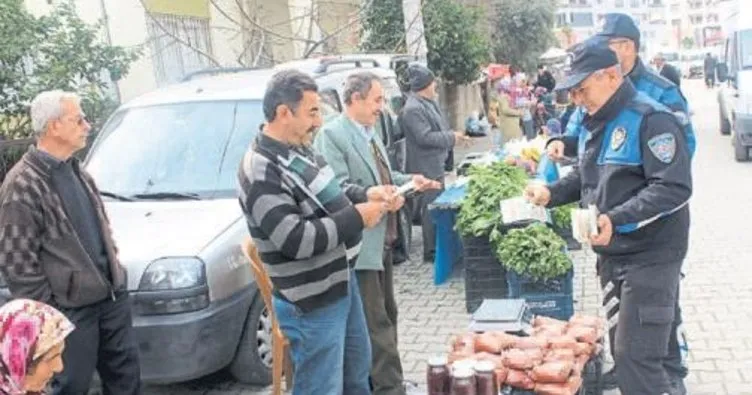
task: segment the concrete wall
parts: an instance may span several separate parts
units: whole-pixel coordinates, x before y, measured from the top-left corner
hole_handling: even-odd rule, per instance
[[[446,115],[451,127],[455,130],[464,130],[465,119],[474,111],[483,111],[484,104],[481,92],[481,88],[479,84],[465,85],[452,85],[442,84],[439,88],[439,102],[440,106]]]

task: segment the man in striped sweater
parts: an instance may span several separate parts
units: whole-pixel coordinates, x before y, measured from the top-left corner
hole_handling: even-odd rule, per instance
[[[359,290],[352,268],[359,253],[363,229],[376,226],[395,198],[394,186],[379,186],[366,189],[357,185],[338,183],[334,172],[320,156],[314,154],[309,148],[313,133],[321,124],[317,86],[309,76],[292,70],[277,73],[268,85],[263,104],[266,126],[244,158],[239,171],[240,202],[247,219],[250,232],[273,283],[274,289],[274,309],[281,328],[289,340],[295,372],[293,394],[345,394],[350,395],[371,394],[368,380],[371,361],[371,347]]]

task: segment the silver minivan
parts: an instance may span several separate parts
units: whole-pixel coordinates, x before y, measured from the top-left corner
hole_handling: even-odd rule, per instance
[[[153,383],[172,383],[194,379],[225,368],[240,382],[265,385],[271,381],[271,322],[239,243],[249,234],[237,199],[236,180],[239,163],[263,123],[262,100],[265,88],[275,69],[207,73],[133,99],[116,110],[96,138],[84,164],[101,190],[122,261],[128,272],[128,288],[134,304],[134,325],[141,357],[143,381]],[[341,60],[329,71],[332,61],[322,59],[323,68],[296,67],[312,74],[319,85],[323,101],[327,103],[330,116],[342,110],[341,91],[347,76],[361,68],[359,63],[344,64]],[[378,128],[395,161],[400,161],[392,136],[393,120],[388,107]],[[386,80],[388,96],[400,96],[393,71],[381,68],[372,70]]]

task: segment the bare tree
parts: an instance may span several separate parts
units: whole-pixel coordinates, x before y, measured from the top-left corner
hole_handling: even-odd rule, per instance
[[[347,21],[325,30],[320,21],[330,13],[340,10],[346,5],[354,6],[353,0],[328,0],[328,7],[321,6],[317,0],[286,20],[274,22],[265,21],[264,11],[273,6],[266,0],[210,0],[211,9],[229,21],[229,26],[209,26],[213,30],[221,30],[235,38],[241,38],[242,45],[235,59],[237,65],[246,67],[267,66],[278,62],[274,54],[274,48],[283,47],[302,46],[302,57],[307,58],[323,49],[332,50],[339,37],[357,28],[367,8],[372,0],[366,0],[345,16]],[[214,67],[225,66],[208,51],[175,34],[162,24],[156,16],[147,12],[147,16],[160,31],[178,44],[193,50]],[[297,31],[291,28],[282,29],[283,25],[297,25]],[[139,0],[146,11],[145,0]]]

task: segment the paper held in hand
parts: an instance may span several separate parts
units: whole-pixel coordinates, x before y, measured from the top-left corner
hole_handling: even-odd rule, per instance
[[[579,242],[585,244],[589,244],[590,241],[590,237],[598,234],[597,219],[598,211],[595,205],[589,205],[588,209],[573,209],[571,217],[572,223],[572,229],[573,237]]]
[[[548,222],[548,214],[545,208],[530,203],[523,197],[517,197],[500,201],[500,206],[503,224],[509,224],[524,221],[536,220],[542,222]]]

